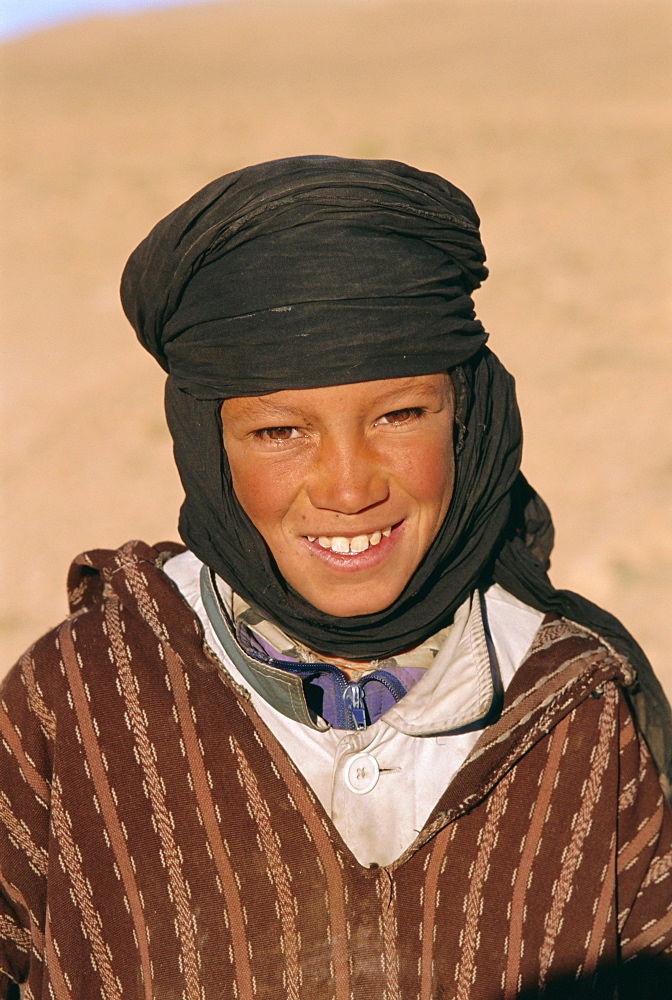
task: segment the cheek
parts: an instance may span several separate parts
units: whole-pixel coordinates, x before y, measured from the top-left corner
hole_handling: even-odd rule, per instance
[[[404,472],[404,484],[407,490],[423,508],[428,509],[432,517],[441,520],[447,511],[453,491],[454,473],[454,460],[452,450],[445,445],[445,439],[435,442],[431,441],[417,447],[408,458]]]
[[[254,463],[248,462],[238,462],[234,461],[230,462],[233,489],[241,506],[254,525],[263,534],[282,519],[293,499],[293,489],[290,480],[275,468],[269,469],[262,461]]]

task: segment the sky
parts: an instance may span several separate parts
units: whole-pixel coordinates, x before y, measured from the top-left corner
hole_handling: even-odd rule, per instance
[[[200,0],[0,0],[0,37],[6,38],[17,37],[38,29],[63,22],[85,17],[100,15],[122,14],[137,9],[195,3]]]

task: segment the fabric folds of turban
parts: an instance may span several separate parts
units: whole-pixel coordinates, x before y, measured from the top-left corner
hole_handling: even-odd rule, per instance
[[[665,770],[672,754],[669,706],[643,652],[618,621],[578,595],[554,589],[546,573],[554,535],[549,511],[519,472],[522,437],[512,378],[485,345],[487,334],[475,316],[471,294],[488,275],[477,215],[469,198],[444,179],[396,162],[300,156],[247,168],[215,180],[159,223],[131,255],[122,278],[122,304],[141,342],[167,372],[166,409],[185,496],[179,530],[187,546],[245,598],[294,637],[320,654],[365,660],[388,656],[419,643],[452,621],[453,613],[475,586],[495,581],[532,607],[558,613],[598,631],[632,661],[638,672],[638,687],[630,695],[658,763]],[[376,613],[341,619],[317,610],[284,582],[265,544],[236,499],[223,446],[219,409],[223,398],[433,373],[450,369],[456,389],[456,436],[455,490],[443,526],[403,592],[391,606]]]

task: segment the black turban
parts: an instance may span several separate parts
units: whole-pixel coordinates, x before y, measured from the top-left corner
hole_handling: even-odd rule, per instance
[[[159,223],[131,255],[122,278],[122,303],[141,341],[167,372],[166,411],[186,497],[180,514],[180,533],[190,549],[247,600],[293,637],[321,654],[363,660],[386,657],[419,643],[452,621],[455,611],[475,586],[496,582],[532,607],[558,613],[600,632],[635,664],[642,693],[631,695],[659,765],[670,758],[670,709],[642,651],[619,621],[574,593],[555,590],[546,574],[554,535],[549,510],[520,474],[521,427],[512,378],[485,344],[487,334],[475,316],[471,294],[487,276],[477,213],[467,196],[442,178],[393,161],[368,161],[316,156],[275,161],[244,169],[212,182]],[[347,618],[331,616],[309,604],[284,581],[262,539],[236,500],[223,444],[219,407],[225,398],[433,373],[450,370],[456,390],[455,440],[446,442],[456,453],[455,486],[448,513],[428,552],[396,602],[380,612]]]

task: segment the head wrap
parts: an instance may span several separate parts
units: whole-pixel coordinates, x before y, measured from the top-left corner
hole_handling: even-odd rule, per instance
[[[394,161],[367,161],[326,157],[298,157],[249,167],[212,182],[159,223],[132,254],[122,277],[122,303],[141,342],[167,372],[166,411],[186,497],[180,514],[180,533],[188,546],[250,603],[316,652],[361,660],[385,657],[419,643],[452,621],[454,612],[476,585],[496,581],[532,607],[557,612],[600,632],[634,663],[644,695],[638,712],[648,715],[648,738],[659,761],[669,753],[669,707],[643,653],[619,621],[577,595],[552,588],[547,572],[553,534],[550,513],[519,472],[522,437],[512,378],[484,344],[488,336],[475,316],[471,294],[487,276],[477,214],[469,198],[446,180]],[[223,399],[278,391],[435,373],[450,369],[456,389],[455,485],[448,513],[430,548],[396,602],[378,613],[345,618],[331,616],[309,604],[284,581],[263,541],[236,499],[223,445],[219,410]]]

